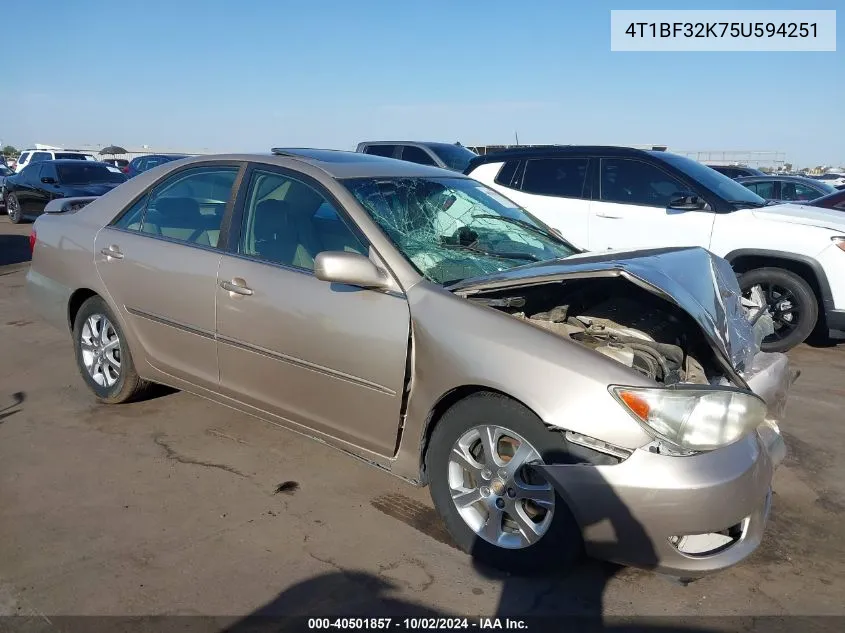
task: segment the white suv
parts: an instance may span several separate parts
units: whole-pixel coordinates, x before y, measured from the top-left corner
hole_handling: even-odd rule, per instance
[[[541,148],[520,148],[474,158],[465,173],[506,195],[564,236],[574,246],[591,251],[689,246],[702,246],[731,262],[748,299],[764,297],[773,315],[776,330],[764,340],[764,351],[784,351],[804,341],[816,327],[833,338],[845,338],[845,213],[816,207],[769,203],[739,183],[694,160],[664,152],[615,147],[558,146]]]
[[[44,149],[28,149],[21,152],[15,169],[16,173],[20,171],[29,164],[57,159],[73,159],[97,161],[93,155],[74,150],[52,149],[48,150]]]

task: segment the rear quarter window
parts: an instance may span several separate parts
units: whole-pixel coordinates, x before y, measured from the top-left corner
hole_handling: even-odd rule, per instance
[[[511,160],[504,163],[500,169],[494,180],[495,183],[509,188],[516,188],[516,176],[520,162],[519,160]]]
[[[393,157],[395,151],[397,146],[395,145],[370,145],[365,147],[364,152],[365,153],[378,156],[389,157]]]

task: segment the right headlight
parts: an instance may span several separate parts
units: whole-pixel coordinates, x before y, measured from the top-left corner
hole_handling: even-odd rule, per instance
[[[711,387],[697,388],[683,387],[673,388],[649,388],[613,386],[609,389],[616,399],[641,423],[657,436],[678,447],[694,451],[708,451],[733,443],[753,431],[765,420],[768,408],[762,399],[750,392],[726,388]]]

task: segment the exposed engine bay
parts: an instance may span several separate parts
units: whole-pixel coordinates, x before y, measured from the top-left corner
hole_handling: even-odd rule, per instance
[[[579,279],[487,292],[469,299],[502,310],[537,327],[543,328],[607,356],[664,385],[683,383],[706,384],[728,384],[723,367],[718,362],[700,328],[687,313],[668,301],[619,277]]]

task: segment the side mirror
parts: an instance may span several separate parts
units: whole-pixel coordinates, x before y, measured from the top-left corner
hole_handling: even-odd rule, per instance
[[[685,193],[679,193],[669,201],[668,209],[683,211],[693,211],[702,210],[708,208],[706,201],[705,201],[697,195]]]
[[[380,289],[387,288],[389,284],[389,278],[386,272],[374,264],[369,258],[357,253],[338,251],[326,251],[318,254],[314,262],[314,273],[317,278],[324,281],[372,289]]]
[[[56,184],[57,182],[56,178],[50,177],[41,177],[41,182],[45,184]]]

